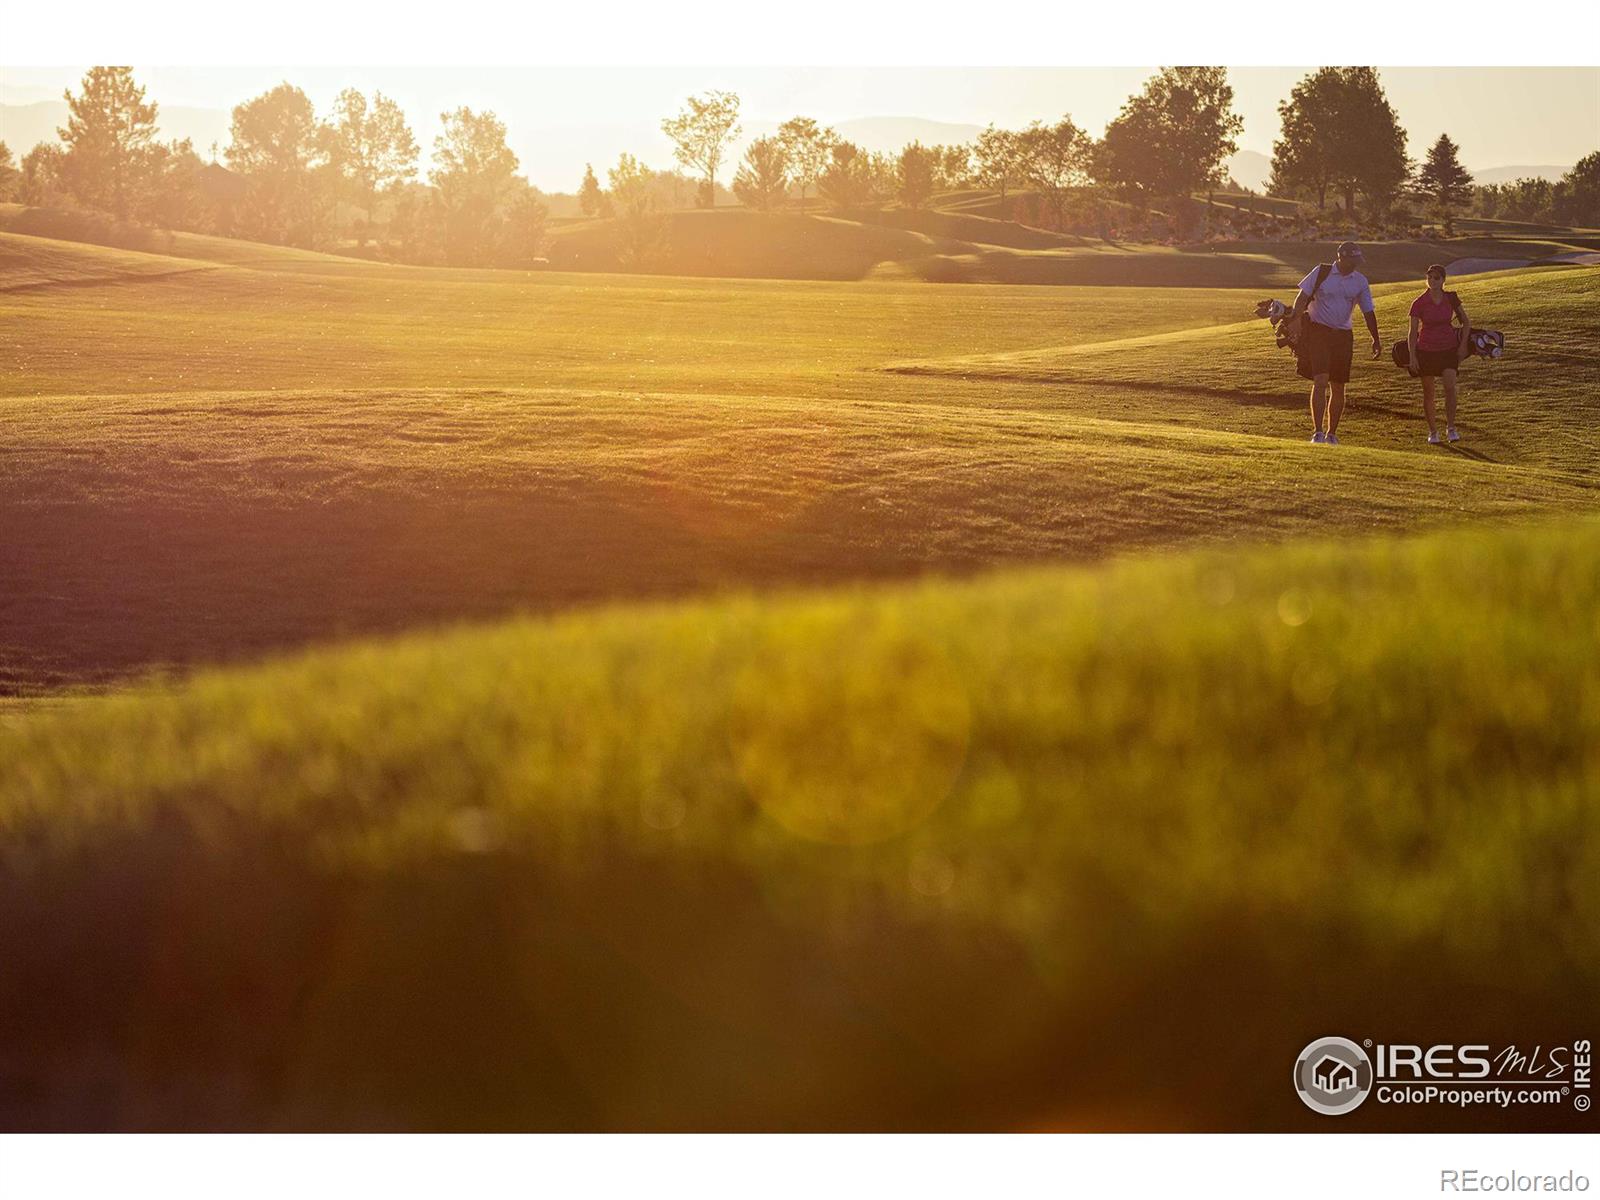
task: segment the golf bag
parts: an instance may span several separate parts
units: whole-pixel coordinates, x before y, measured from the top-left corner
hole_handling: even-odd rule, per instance
[[[1292,307],[1276,299],[1258,301],[1255,315],[1270,322],[1276,334],[1276,346],[1289,347],[1298,359],[1301,352],[1300,345],[1310,322],[1309,309],[1296,314]],[[1332,268],[1332,264],[1320,264],[1311,294],[1313,300]]]
[[[1467,357],[1477,356],[1489,359],[1500,359],[1504,353],[1505,337],[1501,331],[1474,329],[1467,341]],[[1391,351],[1392,360],[1401,368],[1410,371],[1410,352],[1408,339],[1400,339],[1393,343]]]

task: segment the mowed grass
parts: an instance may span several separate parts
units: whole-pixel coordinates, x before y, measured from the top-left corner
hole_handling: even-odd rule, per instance
[[[253,268],[211,264],[192,274],[0,293],[0,410],[6,415],[0,493],[10,528],[0,547],[0,691],[17,694],[161,667],[236,660],[311,641],[620,598],[979,569],[990,564],[1087,557],[1181,542],[1388,529],[1592,508],[1592,467],[1552,439],[1502,463],[1434,455],[1394,438],[1381,447],[1420,453],[1325,456],[1304,445],[1303,394],[1264,324],[1236,328],[1258,294],[1227,289],[1017,288],[593,277],[387,267],[287,251],[284,271],[265,247]],[[1527,372],[1514,395],[1555,424],[1581,427],[1591,395],[1557,375]],[[1544,308],[1535,289],[1507,291],[1506,314],[1593,324],[1593,302],[1579,293]],[[80,273],[122,270],[121,252],[13,237],[42,256],[77,255]],[[1479,407],[1469,388],[1467,427],[1476,438]],[[1493,436],[1522,423],[1508,410]]]
[[[1185,556],[909,586],[610,610],[338,649],[0,718],[0,1126],[114,1128],[1312,1128],[1286,1081],[1295,1054],[1313,1035],[1434,1029],[1475,1040],[1558,1041],[1593,1017],[1600,918],[1600,525],[1589,519],[1555,527]],[[1482,1127],[1481,1113],[1378,1111],[1369,1104],[1343,1128]],[[1533,1109],[1494,1114],[1492,1128],[1558,1127],[1574,1115]]]
[[[1600,269],[1573,267],[1491,273],[1451,280],[1476,328],[1502,330],[1508,339],[1502,360],[1470,359],[1458,369],[1462,444],[1443,448],[1427,446],[1420,382],[1392,364],[1389,345],[1407,335],[1409,306],[1423,288],[1392,283],[1374,289],[1384,354],[1372,362],[1366,329],[1356,320],[1356,354],[1347,395],[1352,404],[1339,433],[1345,445],[1422,453],[1435,460],[1452,454],[1482,462],[1531,467],[1593,485],[1600,480],[1600,366],[1588,349],[1600,338]],[[1017,384],[1031,384],[1038,403],[1081,415],[1144,422],[1163,421],[1268,435],[1283,432],[1287,416],[1305,414],[1309,385],[1295,376],[1291,353],[1277,347],[1267,321],[1245,320],[1224,328],[1110,340],[1098,345],[944,357],[894,364],[890,369],[933,379],[988,380],[1011,391]],[[1445,411],[1442,386],[1437,391],[1437,413],[1442,423]],[[1293,300],[1294,288],[1263,294]]]

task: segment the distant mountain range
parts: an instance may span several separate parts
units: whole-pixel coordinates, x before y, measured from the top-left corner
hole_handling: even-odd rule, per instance
[[[625,149],[662,168],[671,164],[671,150],[657,122],[643,122],[605,126],[534,126],[521,129],[514,115],[508,117],[508,139],[535,184],[548,191],[574,191],[586,164],[592,162],[603,179],[606,167]],[[927,145],[971,142],[982,130],[983,126],[898,116],[852,118],[834,125],[839,135],[872,152],[892,152],[915,140]],[[18,159],[40,141],[57,141],[57,128],[66,124],[68,109],[63,100],[0,105],[0,137]],[[230,139],[231,114],[219,109],[163,105],[158,110],[158,124],[162,140],[190,139],[202,157],[210,158],[213,144],[220,153]],[[1271,172],[1270,156],[1256,151],[1242,150],[1228,158],[1226,170],[1238,184],[1259,192],[1264,191]],[[1571,167],[1558,165],[1515,165],[1472,169],[1477,183],[1502,183],[1525,176],[1557,180]],[[740,140],[726,161],[735,163],[751,140],[777,132],[778,122],[747,120]],[[419,126],[416,132],[426,160],[435,129]]]

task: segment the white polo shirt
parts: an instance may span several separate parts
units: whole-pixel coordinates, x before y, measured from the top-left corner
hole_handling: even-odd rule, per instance
[[[1369,282],[1360,271],[1352,271],[1345,276],[1335,264],[1310,304],[1309,315],[1314,322],[1331,328],[1351,329],[1353,309],[1358,303],[1364,314],[1375,311]],[[1319,268],[1312,270],[1300,283],[1300,292],[1309,297],[1315,284]]]

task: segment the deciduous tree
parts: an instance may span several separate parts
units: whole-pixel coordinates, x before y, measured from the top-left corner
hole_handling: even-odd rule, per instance
[[[832,146],[838,142],[838,136],[832,128],[820,127],[814,119],[806,117],[795,117],[780,126],[778,136],[788,156],[790,177],[799,191],[799,201],[803,210],[808,189],[817,184],[830,162]]]
[[[65,195],[62,173],[63,149],[57,144],[40,142],[23,157],[17,187],[18,198],[22,204],[35,207],[48,207],[58,204]]]
[[[435,139],[430,180],[437,191],[443,211],[446,258],[449,262],[467,265],[481,265],[493,258],[501,206],[510,196],[518,160],[506,142],[506,127],[492,111],[478,113],[465,106],[441,115],[444,131]]]
[[[1556,185],[1552,199],[1555,218],[1566,224],[1587,227],[1600,226],[1600,150],[1583,157]]]
[[[691,96],[677,116],[662,121],[663,132],[674,142],[676,159],[686,168],[698,172],[702,177],[697,201],[701,207],[712,207],[715,202],[716,176],[728,147],[740,132],[738,95],[729,92],[711,91],[701,96]]]
[[[236,106],[232,115],[231,140],[226,152],[227,163],[246,180],[246,232],[263,240],[311,243],[315,222],[312,167],[324,161],[324,148],[310,100],[301,89],[285,82],[257,97]]]
[[[1052,125],[1035,122],[1019,135],[1019,151],[1023,178],[1040,193],[1058,228],[1065,225],[1066,210],[1072,191],[1088,182],[1093,144],[1089,136],[1074,123],[1069,116]]]
[[[21,174],[14,161],[12,152],[4,141],[0,141],[0,202],[9,202],[14,198],[20,183]]]
[[[1232,110],[1233,92],[1224,67],[1167,67],[1146,82],[1143,92],[1131,98],[1108,126],[1095,156],[1096,178],[1144,201],[1155,199],[1170,202],[1176,214],[1186,211],[1191,194],[1219,184],[1224,176],[1223,162],[1237,149],[1237,136],[1243,126],[1242,118]]]
[[[1271,191],[1275,195],[1312,194],[1323,208],[1329,189],[1342,194],[1346,214],[1353,214],[1358,191],[1380,208],[1388,205],[1411,173],[1406,153],[1406,135],[1383,90],[1376,70],[1370,67],[1329,67],[1310,74],[1292,89],[1290,98],[1279,106],[1282,130],[1274,149]]]
[[[973,150],[973,160],[978,181],[984,186],[998,191],[1000,200],[1003,205],[1009,185],[1022,181],[1023,154],[1019,134],[1015,131],[1000,129],[991,123],[977,138]]]
[[[608,172],[609,191],[613,202],[620,240],[619,253],[623,265],[639,268],[651,266],[666,252],[666,224],[656,210],[657,175],[631,155],[624,153],[619,158],[618,164]]]
[[[416,176],[418,152],[416,141],[397,102],[377,92],[370,106],[360,91],[345,88],[336,98],[329,146],[330,158],[350,193],[366,214],[366,233],[370,233],[379,194]]]
[[[933,193],[939,156],[933,148],[925,147],[914,141],[904,147],[896,163],[896,190],[900,202],[908,208],[919,209],[925,205]]]

